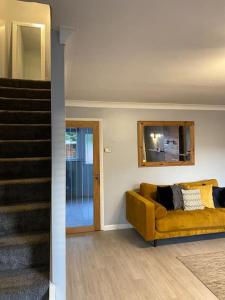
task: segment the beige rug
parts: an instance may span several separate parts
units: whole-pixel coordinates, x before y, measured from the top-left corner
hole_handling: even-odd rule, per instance
[[[209,253],[197,255],[178,257],[179,260],[209,289],[210,289],[213,294],[221,300],[225,300],[225,252],[217,252],[215,253]]]

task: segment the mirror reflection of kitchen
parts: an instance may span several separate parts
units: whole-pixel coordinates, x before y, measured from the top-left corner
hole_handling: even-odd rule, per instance
[[[167,162],[186,161],[190,160],[191,151],[190,132],[190,126],[144,126],[144,144],[145,160],[148,162],[161,162],[163,161]]]
[[[35,80],[45,80],[45,57],[44,40],[43,36],[44,25],[38,24],[23,24],[17,23],[14,24],[13,37],[13,78]]]

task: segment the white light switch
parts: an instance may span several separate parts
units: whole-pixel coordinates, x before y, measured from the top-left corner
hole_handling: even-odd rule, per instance
[[[104,150],[105,153],[111,153],[112,151],[110,147],[105,147]]]

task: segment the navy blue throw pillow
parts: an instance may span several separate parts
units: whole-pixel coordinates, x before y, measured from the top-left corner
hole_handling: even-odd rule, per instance
[[[214,206],[217,208],[221,207],[225,207],[225,188],[217,187],[213,187],[213,196]]]
[[[174,210],[173,197],[173,192],[171,186],[167,186],[161,187],[163,186],[158,186],[157,189],[157,202],[158,202],[162,205],[168,210]]]
[[[221,207],[225,208],[225,188],[223,188],[221,192],[219,194],[219,203]]]

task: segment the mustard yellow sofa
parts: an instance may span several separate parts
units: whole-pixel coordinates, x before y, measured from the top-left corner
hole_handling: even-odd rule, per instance
[[[157,244],[157,240],[175,237],[180,237],[216,233],[225,232],[225,208],[206,208],[203,210],[196,210],[190,211],[178,210],[168,211],[162,205],[155,201],[156,198],[157,186],[152,184],[142,183],[139,190],[133,191],[128,191],[126,194],[126,217],[128,221],[139,233],[146,241],[153,241],[155,247]],[[188,185],[200,185],[211,184],[218,187],[218,183],[216,179],[210,179],[196,182],[182,183],[178,183],[183,186]]]

